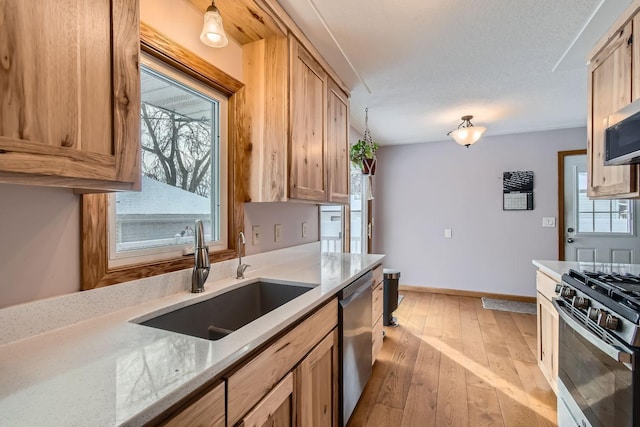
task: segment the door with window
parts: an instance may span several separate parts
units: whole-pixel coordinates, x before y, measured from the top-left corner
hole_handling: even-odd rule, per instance
[[[589,262],[640,263],[640,240],[637,235],[637,222],[636,213],[639,207],[637,201],[620,199],[610,200],[606,199],[590,200],[587,195],[588,183],[587,175],[586,154],[564,155],[564,226],[563,235],[564,259],[568,261]]]

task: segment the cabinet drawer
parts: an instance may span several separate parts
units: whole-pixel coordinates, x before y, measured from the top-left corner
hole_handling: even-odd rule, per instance
[[[383,344],[383,323],[381,317],[374,325],[372,331],[372,364],[374,364]]]
[[[220,383],[211,390],[191,404],[172,418],[162,425],[166,427],[185,427],[189,426],[208,427],[225,427],[225,398],[224,383]]]
[[[228,425],[233,425],[256,404],[319,342],[337,326],[337,318],[338,312],[337,299],[334,299],[264,350],[250,361],[227,377]]]
[[[374,288],[378,284],[383,282],[383,269],[382,265],[378,265],[373,271],[373,284]]]
[[[372,298],[372,325],[375,325],[376,322],[382,318],[383,312],[383,284],[381,283],[376,287],[374,288]]]
[[[555,295],[556,297],[555,288],[558,283],[554,279],[539,271],[536,274],[536,280],[537,290],[539,293],[550,301]]]

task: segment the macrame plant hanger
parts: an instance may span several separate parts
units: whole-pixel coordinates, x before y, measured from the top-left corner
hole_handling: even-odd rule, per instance
[[[364,159],[364,163],[363,174],[366,174],[368,177],[367,196],[367,200],[373,200],[374,196],[372,191],[373,175],[375,174],[377,159],[374,153],[373,159]],[[365,110],[365,131],[363,137],[366,144],[373,147],[374,143],[368,125],[368,106]]]

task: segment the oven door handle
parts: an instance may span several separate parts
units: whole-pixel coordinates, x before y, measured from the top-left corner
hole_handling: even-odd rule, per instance
[[[623,364],[629,369],[632,370],[632,354],[616,346],[611,345],[607,343],[590,331],[581,323],[577,321],[564,310],[558,302],[558,298],[553,298],[552,302],[556,310],[561,318],[575,331],[583,338],[596,347],[605,353],[614,360]]]

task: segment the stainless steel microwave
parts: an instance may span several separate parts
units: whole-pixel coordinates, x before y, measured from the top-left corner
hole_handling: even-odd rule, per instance
[[[605,154],[604,165],[623,165],[640,163],[640,99],[633,102],[604,120],[604,125],[605,129],[604,136]]]

